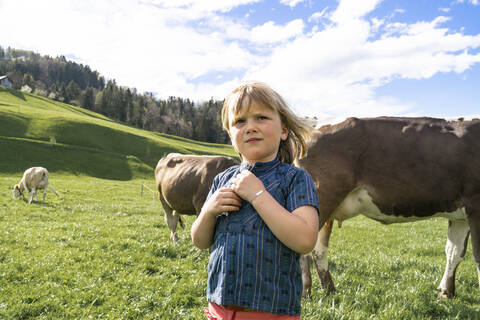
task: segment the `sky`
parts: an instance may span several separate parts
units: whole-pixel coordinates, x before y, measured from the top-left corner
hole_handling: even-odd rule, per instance
[[[480,115],[480,0],[223,0],[0,0],[0,46],[30,50],[53,57],[63,55],[76,62],[86,64],[108,79],[115,79],[119,85],[135,88],[140,92],[152,92],[159,98],[175,96],[201,102],[212,98],[220,100],[243,81],[254,80],[265,82],[282,95],[297,114],[322,119],[354,116],[359,117],[382,116],[417,116],[450,117]]]

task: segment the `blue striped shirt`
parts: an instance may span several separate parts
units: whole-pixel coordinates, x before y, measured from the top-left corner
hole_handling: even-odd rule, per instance
[[[207,300],[222,305],[234,305],[248,308],[259,311],[289,315],[299,315],[301,310],[301,297],[302,289],[301,270],[299,262],[300,255],[287,247],[276,238],[250,203],[243,201],[239,211],[235,212],[225,212],[217,217],[214,240],[210,253],[210,259],[208,269]],[[290,213],[299,207],[307,205],[312,206],[318,209],[318,200],[313,180],[305,170],[281,162],[277,159],[264,163],[259,162],[252,166],[244,163],[230,168],[216,176],[207,199],[219,188],[228,187],[231,179],[244,169],[249,170],[262,181],[267,191]]]

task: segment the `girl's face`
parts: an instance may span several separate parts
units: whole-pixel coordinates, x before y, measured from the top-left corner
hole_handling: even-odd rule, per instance
[[[230,120],[229,136],[236,151],[242,155],[242,160],[252,165],[256,162],[268,162],[276,158],[281,140],[286,140],[288,135],[288,128],[282,123],[278,112],[253,101],[248,108],[243,108],[237,115]]]

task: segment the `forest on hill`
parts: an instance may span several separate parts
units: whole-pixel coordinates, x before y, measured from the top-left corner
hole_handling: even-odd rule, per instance
[[[220,119],[220,111],[224,102],[212,99],[199,103],[195,103],[187,98],[171,97],[165,100],[156,98],[152,92],[139,93],[136,88],[131,88],[117,85],[114,79],[106,80],[99,72],[92,70],[89,66],[67,60],[65,56],[51,57],[30,51],[0,47],[0,75],[7,75],[12,83],[13,89],[29,92],[46,97],[53,100],[71,104],[100,113],[112,119],[146,130],[170,134],[196,140],[224,144],[230,142],[227,133],[223,130]]]

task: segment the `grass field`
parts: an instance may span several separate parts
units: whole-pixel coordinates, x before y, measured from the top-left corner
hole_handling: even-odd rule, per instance
[[[140,198],[141,183],[153,189],[153,181],[137,179],[128,181],[117,181],[80,176],[55,174],[51,176],[51,182],[61,196],[48,192],[46,201],[30,205],[19,199],[11,199],[10,187],[20,178],[14,175],[0,175],[2,190],[0,197],[0,319],[202,319],[202,309],[205,305],[208,253],[194,248],[188,236],[193,217],[186,217],[186,228],[179,231],[180,240],[177,246],[171,244],[160,204],[148,188]],[[450,300],[439,300],[435,289],[443,273],[446,221],[442,219],[386,226],[361,217],[347,221],[339,230],[336,226],[331,241],[330,266],[338,291],[334,296],[325,296],[321,291],[315,274],[312,298],[303,301],[302,319],[478,319],[480,315],[480,292],[470,246],[457,274],[457,297]]]
[[[163,220],[163,211],[154,194],[153,170],[156,163],[163,154],[174,151],[185,153],[234,155],[231,146],[202,143],[176,137],[148,132],[113,122],[95,113],[33,95],[0,88],[0,319],[205,319],[201,310],[206,304],[206,289],[208,253],[192,247],[189,234],[194,217],[186,217],[186,228],[179,231],[180,241],[176,247],[169,242],[169,230]],[[436,288],[442,276],[445,263],[444,248],[448,222],[442,219],[386,226],[360,217],[345,222],[340,229],[335,227],[330,243],[330,267],[337,289],[337,294],[327,296],[321,293],[315,273],[312,298],[303,300],[302,319],[480,319],[480,291],[470,245],[457,273],[457,296],[450,300],[438,300]],[[50,170],[50,181],[61,196],[48,192],[46,201],[28,205],[26,201],[11,198],[11,188],[19,181],[24,170],[34,165],[44,165]],[[140,197],[142,183],[146,186]],[[55,136],[56,144],[49,142]]]

